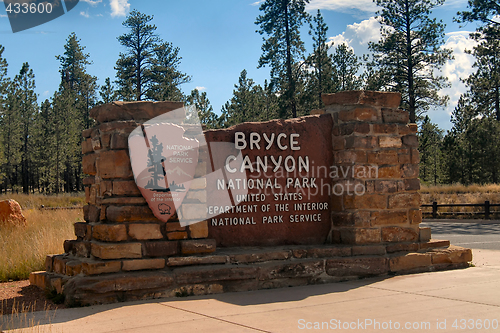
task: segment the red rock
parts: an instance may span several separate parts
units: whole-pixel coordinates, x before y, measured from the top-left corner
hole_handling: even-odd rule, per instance
[[[216,241],[213,239],[202,239],[198,240],[187,240],[181,241],[181,254],[194,254],[211,253],[216,250]]]
[[[386,211],[375,211],[371,213],[372,223],[373,226],[388,225],[400,225],[408,223],[407,210],[401,211],[388,210]]]
[[[392,209],[393,208],[416,208],[420,207],[420,193],[416,192],[411,192],[409,193],[401,193],[389,195],[389,204],[388,208]]]
[[[124,150],[117,150],[115,151],[104,151],[99,154],[99,158],[96,163],[99,170],[99,176],[104,179],[121,178],[130,178],[133,176],[128,151]]]
[[[0,202],[0,225],[6,225],[25,226],[27,222],[22,212],[21,206],[14,200],[10,199],[1,201]]]
[[[387,92],[365,91],[343,91],[343,92],[328,94],[322,94],[322,98],[323,102],[326,106],[333,105],[366,104],[374,106],[380,106],[392,108],[400,106],[401,97],[400,93]]]
[[[127,240],[127,230],[125,224],[100,224],[92,226],[92,238],[100,241],[109,242],[118,242]]]
[[[325,272],[325,267],[324,260],[303,260],[300,262],[291,262],[283,263],[275,262],[264,264],[260,267],[259,280],[266,280],[284,278],[311,277],[317,276]]]
[[[397,164],[398,162],[398,155],[396,151],[394,150],[386,150],[382,151],[376,152],[371,152],[367,154],[368,159],[368,163],[373,164],[385,165],[386,164]]]
[[[365,244],[381,243],[381,233],[380,229],[376,228],[345,228],[340,230],[341,244],[358,244],[360,245]]]
[[[390,269],[393,272],[408,270],[421,267],[426,267],[431,266],[431,255],[426,253],[410,253],[403,256],[395,257],[390,259],[389,263]]]
[[[419,235],[415,230],[409,228],[393,227],[383,227],[381,231],[382,233],[382,242],[405,242],[418,241]]]
[[[96,156],[95,152],[90,154],[84,155],[82,158],[82,172],[89,175],[93,176],[96,175]]]
[[[173,110],[175,110],[183,107],[183,102],[151,102],[147,101],[131,102],[125,102],[117,101],[95,107],[90,111],[90,116],[100,123],[116,121],[130,120],[143,121],[151,119]]]
[[[145,257],[166,257],[175,255],[179,253],[179,246],[178,241],[148,241],[143,243],[143,251]]]
[[[417,252],[419,249],[419,244],[417,243],[394,243],[392,244],[387,244],[386,249],[387,253],[404,252]]]
[[[100,220],[101,210],[102,209],[97,206],[93,205],[87,205],[83,207],[84,217],[85,221],[90,223],[93,222],[99,222]]]
[[[388,268],[387,259],[383,257],[375,257],[371,258],[345,258],[330,260],[326,260],[326,271],[328,275],[337,276],[360,276],[358,277],[367,276],[378,275],[383,274],[388,272]]]
[[[409,121],[409,113],[406,111],[402,110],[388,109],[384,109],[383,107],[382,112],[383,123],[398,123],[407,124]]]

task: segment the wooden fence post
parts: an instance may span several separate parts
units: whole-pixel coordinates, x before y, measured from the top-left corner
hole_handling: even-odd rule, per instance
[[[485,201],[485,219],[489,219],[490,217],[490,203],[489,201]]]
[[[432,216],[434,219],[437,218],[437,212],[438,206],[437,208],[437,203],[435,200],[432,205]]]

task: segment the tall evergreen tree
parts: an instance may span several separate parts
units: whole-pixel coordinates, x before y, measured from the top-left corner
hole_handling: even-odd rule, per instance
[[[457,12],[458,17],[456,20],[463,23],[468,22],[480,21],[486,26],[490,25],[499,26],[500,24],[500,20],[494,18],[500,17],[500,2],[497,0],[468,0],[468,11]]]
[[[4,48],[1,44],[0,47],[0,125],[2,124],[2,120],[4,116],[4,111],[6,107],[6,97],[9,80],[7,76],[8,65],[6,60],[3,56]],[[0,127],[0,193],[2,193],[3,188],[4,180],[6,176],[6,169],[5,171],[6,161],[5,152],[3,138],[2,127]]]
[[[186,103],[187,106],[191,106],[193,108],[188,108],[188,111],[197,111],[197,115],[193,114],[187,114],[187,121],[193,123],[197,123],[198,119],[201,124],[206,126],[207,129],[219,128],[220,126],[219,118],[217,116],[213,111],[213,108],[207,96],[206,92],[200,93],[198,89],[194,89],[191,93],[187,98]]]
[[[32,170],[34,153],[33,144],[34,146],[33,139],[34,135],[33,126],[34,120],[38,111],[37,97],[34,91],[35,87],[35,81],[33,72],[28,63],[24,63],[18,75],[14,79],[14,83],[16,88],[17,103],[16,107],[19,114],[22,126],[21,135],[22,150],[21,157],[21,170],[22,188],[24,193],[29,193],[33,184],[31,174]]]
[[[497,121],[500,121],[500,26],[490,26],[470,35],[474,40],[478,41],[478,45],[471,51],[467,52],[475,56],[475,62],[473,66],[477,71],[464,80],[469,89],[469,93],[474,102],[478,107],[478,112],[484,115],[488,115],[493,114]]]
[[[447,104],[448,96],[439,96],[438,92],[443,88],[449,85],[447,78],[435,75],[435,71],[440,69],[451,57],[451,50],[443,48],[444,38],[444,24],[436,19],[430,18],[432,9],[443,4],[445,0],[374,0],[381,10],[377,12],[379,21],[382,25],[381,32],[382,36],[380,42],[368,44],[373,54],[373,61],[368,65],[376,68],[385,90],[402,92],[402,108],[410,112],[410,122],[415,122],[418,116],[422,114],[432,106],[441,106]]]
[[[17,94],[18,90],[17,83],[13,82],[7,86],[7,91],[0,120],[0,129],[4,146],[4,159],[3,172],[5,177],[3,186],[5,190],[17,190],[18,178],[21,162],[21,153],[23,145],[21,140],[22,134],[22,129],[21,116],[18,107],[19,103]]]
[[[154,17],[132,10],[122,25],[130,31],[118,37],[119,43],[125,47],[125,53],[120,53],[115,68],[117,72],[117,77],[118,93],[121,98],[129,101],[133,100],[140,101],[146,98],[152,84],[151,66],[152,66],[156,48],[162,41],[156,33],[157,27],[150,24]]]
[[[264,35],[262,49],[263,53],[259,60],[258,68],[269,65],[271,69],[271,84],[276,92],[280,95],[280,117],[286,117],[289,109],[293,118],[297,116],[297,100],[296,96],[298,89],[301,67],[299,62],[303,61],[305,49],[302,41],[300,37],[300,29],[302,25],[309,17],[305,10],[305,7],[309,0],[265,0],[261,5],[259,9],[263,14],[257,17],[255,24],[259,26],[258,32],[262,35]]]
[[[151,67],[151,74],[153,82],[151,89],[147,94],[148,99],[163,101],[181,101],[184,97],[180,87],[183,84],[190,82],[191,77],[184,73],[180,72],[179,67],[182,58],[179,55],[180,49],[168,42],[164,42],[157,46],[154,53],[155,57]]]
[[[321,108],[323,105],[321,95],[323,93],[331,93],[336,91],[334,86],[333,75],[334,70],[332,62],[332,57],[327,54],[331,46],[327,44],[327,34],[328,28],[321,14],[320,10],[318,10],[316,15],[311,20],[309,33],[312,37],[313,41],[313,53],[308,58],[308,63],[312,68],[313,70],[309,76],[308,90],[313,95],[312,100],[313,98],[312,108]]]
[[[358,76],[358,72],[361,65],[360,59],[355,55],[353,50],[348,47],[344,42],[336,47],[333,56],[333,62],[336,69],[335,74],[336,83],[338,90],[342,91],[351,90],[357,90],[361,88],[362,84],[362,79]]]
[[[238,83],[234,85],[233,94],[231,99],[223,108],[223,126],[227,127],[244,122],[253,121],[258,121],[263,119],[263,108],[265,108],[265,97],[264,92],[261,86],[256,84],[252,79],[247,77],[247,71],[243,69],[238,79]]]
[[[117,96],[116,97],[116,92],[112,83],[109,77],[107,77],[103,86],[100,87],[99,94],[101,98],[100,103],[104,104],[109,103],[110,103],[116,100]]]
[[[56,134],[58,149],[56,156],[56,184],[55,189],[57,193],[62,190],[66,192],[83,190],[82,178],[81,151],[80,146],[82,130],[93,127],[94,120],[90,118],[90,109],[97,104],[97,78],[87,73],[87,66],[91,64],[90,55],[84,52],[85,48],[74,32],[68,37],[64,46],[64,53],[56,57],[60,63],[61,82],[59,87],[59,91],[55,93],[52,102],[53,111],[55,118],[60,117],[55,125],[61,132]]]
[[[120,54],[115,67],[117,74],[117,89],[118,97],[126,101],[155,100],[183,100],[183,95],[179,86],[190,81],[190,77],[179,71],[180,60],[179,49],[168,42],[164,42],[156,33],[157,27],[150,23],[154,17],[133,10],[122,24],[130,31],[118,37],[118,41],[125,48],[125,52]]]
[[[424,182],[430,183],[436,185],[441,182],[441,171],[442,157],[441,148],[443,137],[443,131],[435,124],[431,122],[429,117],[425,116],[422,122],[421,128],[418,134],[419,136],[420,167],[419,171],[420,173],[420,179]]]

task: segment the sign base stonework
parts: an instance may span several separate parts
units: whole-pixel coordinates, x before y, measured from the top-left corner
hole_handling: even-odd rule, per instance
[[[399,109],[400,94],[354,91],[323,95],[324,109],[311,111],[311,115],[295,119],[243,124],[228,129],[202,132],[193,125],[182,123],[184,142],[199,142],[198,154],[190,156],[194,174],[188,188],[184,187],[182,205],[163,220],[158,218],[136,184],[129,155],[129,134],[155,117],[173,114],[184,119],[182,102],[115,102],[94,108],[90,113],[97,123],[94,128],[83,132],[82,152],[87,204],[84,208],[85,222],[74,223],[76,239],[64,241],[65,254],[47,256],[45,271],[30,274],[30,284],[65,295],[65,305],[78,306],[152,298],[210,294],[334,282],[371,276],[425,272],[468,267],[472,257],[472,250],[453,246],[447,241],[431,239],[431,229],[418,227],[421,221],[416,125],[408,123],[408,113]],[[153,158],[143,190],[149,187],[158,189],[162,176],[154,167],[157,160]],[[164,175],[172,168],[163,166]]]

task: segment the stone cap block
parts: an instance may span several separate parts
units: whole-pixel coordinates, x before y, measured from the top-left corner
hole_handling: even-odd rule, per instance
[[[322,99],[325,106],[332,105],[346,105],[367,104],[373,106],[378,106],[390,108],[396,108],[400,105],[401,99],[401,94],[394,92],[386,92],[364,91],[345,91],[337,93],[322,94]]]
[[[178,102],[164,101],[160,102],[144,101],[128,102],[116,101],[114,102],[94,107],[90,112],[90,117],[91,117],[101,123],[123,120],[145,121],[156,117],[173,110],[178,109],[183,107],[183,102]]]

